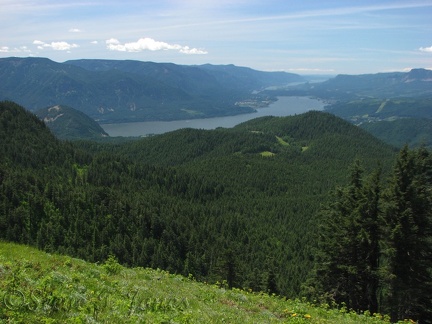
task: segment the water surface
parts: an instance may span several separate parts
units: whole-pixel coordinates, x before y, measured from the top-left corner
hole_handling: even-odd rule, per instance
[[[300,114],[312,110],[323,110],[325,105],[324,102],[306,97],[278,97],[277,101],[264,108],[258,108],[257,112],[232,116],[219,117],[187,120],[165,121],[138,122],[109,124],[101,124],[102,128],[111,136],[143,136],[151,134],[159,134],[183,128],[214,129],[219,127],[230,128],[243,122],[256,118],[266,116],[286,116]]]

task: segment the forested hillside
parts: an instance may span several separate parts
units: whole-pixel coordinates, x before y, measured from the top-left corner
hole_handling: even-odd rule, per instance
[[[57,138],[66,140],[83,139],[96,140],[109,136],[98,123],[83,113],[71,107],[58,105],[50,107],[37,110],[35,113],[39,118],[43,120]]]
[[[396,147],[400,148],[407,144],[411,147],[418,147],[422,145],[430,146],[431,136],[432,99],[429,97],[423,98],[396,98],[390,99],[370,98],[336,102],[326,107],[326,111],[330,112],[351,122],[370,132],[371,134]]]
[[[201,280],[226,282],[228,286],[248,287],[257,290],[268,290],[290,296],[297,296],[312,264],[313,235],[316,231],[315,213],[331,188],[347,181],[346,171],[355,157],[362,159],[371,169],[380,161],[385,166],[389,166],[394,156],[392,149],[348,123],[329,114],[314,112],[293,117],[255,120],[230,130],[221,129],[210,131],[187,129],[120,145],[87,143],[70,144],[57,141],[42,122],[19,106],[3,101],[1,109],[1,207],[0,232],[3,239],[33,245],[45,250],[65,253],[92,261],[105,260],[110,253],[116,255],[121,263],[132,266],[148,266],[186,275],[190,273]]]
[[[410,147],[418,147],[425,146],[431,149],[432,145],[432,119],[428,119],[424,118],[420,119],[412,118],[404,118],[391,121],[384,121],[360,124],[360,127],[364,129],[376,137],[396,147],[402,147],[407,144]]]
[[[290,117],[265,117],[249,121],[230,129],[202,130],[185,129],[140,140],[111,144],[91,142],[62,142],[56,139],[41,120],[13,102],[0,102],[0,239],[35,246],[42,250],[70,255],[94,262],[103,262],[113,256],[125,265],[158,268],[230,288],[236,287],[284,295],[289,297],[306,296],[318,301],[345,305],[357,311],[384,312],[394,320],[413,318],[429,324],[430,306],[425,298],[432,292],[431,265],[432,248],[430,238],[432,233],[430,187],[432,156],[425,148],[412,152],[405,148],[397,156],[393,149],[352,124],[328,113],[312,112]],[[334,196],[328,193],[338,186]],[[373,174],[364,179],[363,172]]]

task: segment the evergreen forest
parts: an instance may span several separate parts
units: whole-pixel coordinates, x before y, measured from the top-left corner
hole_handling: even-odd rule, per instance
[[[425,148],[411,150],[406,146],[399,152],[360,128],[329,113],[314,111],[290,117],[265,117],[249,121],[230,129],[200,130],[184,129],[156,136],[123,142],[59,141],[35,115],[15,103],[3,100],[0,104],[0,239],[32,246],[50,253],[63,254],[93,262],[104,262],[113,257],[124,266],[157,268],[228,288],[241,288],[294,298],[306,297],[313,301],[363,312],[388,314],[393,321],[408,319],[431,324],[432,261],[432,154]]]

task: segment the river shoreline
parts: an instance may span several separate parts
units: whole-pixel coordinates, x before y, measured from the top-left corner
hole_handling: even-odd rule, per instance
[[[276,116],[280,117],[300,114],[312,110],[323,110],[326,104],[322,101],[314,98],[304,97],[287,97],[278,97],[278,100],[272,103],[266,107],[258,108],[253,113],[219,117],[197,119],[166,121],[155,121],[109,124],[101,124],[101,127],[112,137],[122,136],[126,137],[131,136],[145,136],[161,134],[183,128],[214,129],[221,127],[226,128],[230,128],[248,120],[265,116]]]

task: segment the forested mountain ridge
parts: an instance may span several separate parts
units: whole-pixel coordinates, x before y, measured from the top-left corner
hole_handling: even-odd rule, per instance
[[[43,123],[21,107],[9,102],[1,102],[0,119],[1,148],[0,203],[0,232],[3,239],[32,245],[51,252],[56,251],[92,261],[104,260],[112,253],[121,263],[132,266],[148,266],[186,275],[190,273],[200,280],[227,282],[227,285],[275,292],[290,296],[297,296],[312,264],[313,236],[317,228],[315,215],[331,188],[346,181],[345,171],[355,158],[361,159],[370,170],[380,161],[387,170],[396,153],[391,148],[350,124],[330,114],[315,112],[287,118],[266,118],[250,122],[233,129],[220,129],[209,131],[187,129],[119,145],[78,142],[73,144],[56,140]]]
[[[285,84],[302,79],[299,75],[284,73],[261,72],[249,70],[246,78],[243,68],[232,67],[232,72],[223,72],[225,67],[204,68],[197,66],[185,66],[166,63],[131,61],[82,60],[57,63],[45,58],[2,58],[0,62],[0,100],[12,100],[32,110],[58,105],[65,105],[80,110],[99,122],[114,122],[156,120],[169,120],[199,118],[232,115],[254,111],[254,108],[236,104],[236,102],[253,99],[259,102],[268,98],[251,94],[253,90],[258,90],[270,83]]]
[[[210,64],[186,66],[178,65],[171,63],[160,63],[123,60],[82,59],[66,61],[65,63],[81,67],[90,71],[98,71],[119,70],[125,72],[149,76],[153,77],[163,82],[183,89],[186,91],[199,92],[211,90],[215,90],[219,87],[250,91],[255,90],[260,90],[267,87],[277,85],[283,85],[294,82],[300,82],[304,80],[302,77],[296,74],[283,72],[267,72],[254,70],[250,68],[231,65],[214,65]]]
[[[98,139],[109,136],[98,123],[83,113],[73,108],[65,106],[56,105],[56,106],[49,107],[37,110],[35,113],[51,130],[59,139],[66,139],[70,140],[75,139]]]
[[[366,130],[376,137],[396,147],[402,147],[407,144],[410,147],[418,147],[425,146],[431,149],[432,145],[432,119],[421,118],[404,118],[391,121],[381,121],[361,124],[360,127]]]
[[[391,148],[357,127],[331,114],[313,111],[296,116],[280,117],[267,116],[255,119],[242,123],[231,129],[202,130],[190,129],[184,129],[124,144],[119,148],[125,156],[130,154],[133,158],[152,163],[171,165],[179,165],[189,162],[193,162],[199,158],[203,160],[221,157],[234,154],[258,155],[266,151],[276,154],[273,157],[284,158],[293,156],[300,159],[309,158],[316,154],[322,155],[327,154],[329,158],[342,159],[352,162],[357,155],[367,155],[366,152],[374,151],[368,159],[371,163],[387,156]]]
[[[315,91],[321,91],[325,90],[331,93],[332,92],[341,94],[344,93],[348,96],[350,95],[358,97],[372,95],[379,98],[414,97],[423,97],[430,96],[432,92],[431,86],[432,82],[432,71],[424,69],[413,69],[408,72],[392,72],[372,74],[354,75],[339,75],[320,84],[315,89]]]
[[[1,102],[0,111],[1,115],[0,137],[1,135],[1,162],[11,166],[28,167],[46,167],[53,164],[55,165],[72,154],[72,150],[55,138],[43,121],[42,121],[35,115],[26,111],[21,107],[11,102]]]
[[[351,75],[338,75],[323,82],[317,83],[309,83],[293,86],[289,86],[284,89],[280,89],[267,92],[272,95],[312,95],[323,99],[343,101],[359,99],[376,98],[382,99],[395,98],[429,98],[432,94],[432,71],[424,69],[413,69],[408,72],[391,72],[371,74]]]

